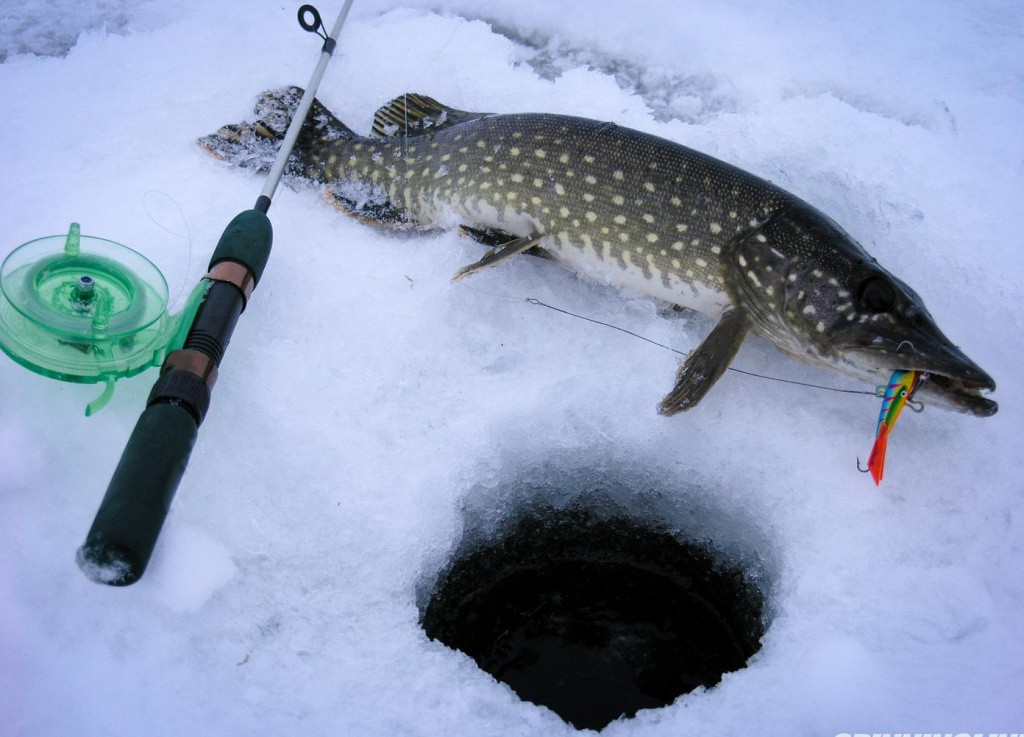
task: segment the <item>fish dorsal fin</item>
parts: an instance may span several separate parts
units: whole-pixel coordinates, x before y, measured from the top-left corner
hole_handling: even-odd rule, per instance
[[[485,117],[488,113],[473,113],[448,107],[427,96],[411,93],[398,97],[378,110],[375,114],[371,133],[378,137],[399,137],[409,135],[415,135],[430,131],[434,131]]]

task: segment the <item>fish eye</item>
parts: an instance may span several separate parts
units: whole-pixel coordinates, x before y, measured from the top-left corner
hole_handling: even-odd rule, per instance
[[[860,305],[869,312],[878,313],[888,312],[896,305],[896,291],[892,284],[880,276],[872,276],[864,280],[860,285],[857,291],[857,298]]]

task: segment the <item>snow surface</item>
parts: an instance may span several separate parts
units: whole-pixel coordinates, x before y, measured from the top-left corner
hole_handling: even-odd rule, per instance
[[[1000,414],[985,421],[935,410],[904,418],[892,439],[886,479],[878,490],[854,466],[871,445],[878,401],[728,374],[697,410],[668,420],[654,411],[675,375],[674,353],[525,302],[530,296],[688,350],[709,327],[699,319],[666,316],[653,301],[584,282],[549,262],[524,257],[452,286],[449,277],[483,250],[455,234],[395,238],[345,218],[308,191],[281,190],[272,209],[275,252],[224,361],[212,408],[144,580],[124,590],[97,586],[73,562],[155,374],[122,381],[107,409],[86,420],[82,411],[100,388],[57,383],[0,359],[0,721],[4,735],[529,735],[574,733],[551,711],[523,702],[464,656],[424,637],[417,606],[464,531],[474,535],[524,501],[502,491],[518,476],[603,473],[674,493],[622,495],[606,503],[716,537],[760,563],[770,595],[771,622],[759,655],[716,687],[607,727],[607,735],[822,735],[861,731],[1021,731],[1024,726],[1024,569],[1021,393],[1024,197],[1024,9],[1016,0],[659,2],[395,0],[357,3],[319,97],[344,121],[367,133],[374,109],[399,93],[417,90],[463,110],[567,112],[615,121],[685,143],[772,179],[825,210],[923,296],[942,328],[999,381]],[[228,221],[255,201],[263,180],[209,160],[194,139],[247,116],[259,91],[308,80],[320,46],[297,27],[293,4],[226,0],[164,4],[143,0],[6,0],[0,8],[0,211],[3,227],[0,255],[79,220],[84,231],[140,249],[165,272],[178,308]],[[755,371],[844,387],[844,379],[794,363],[763,342],[748,341],[736,364]],[[341,3],[320,4],[329,24]]]

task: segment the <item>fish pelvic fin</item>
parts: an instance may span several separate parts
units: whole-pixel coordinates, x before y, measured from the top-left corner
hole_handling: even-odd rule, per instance
[[[381,138],[411,136],[433,131],[486,117],[490,113],[476,113],[459,110],[446,106],[427,96],[414,93],[407,93],[396,98],[379,109],[375,114],[372,129],[372,135]]]
[[[275,90],[267,91],[260,95],[254,108],[254,119],[250,122],[226,125],[214,134],[198,139],[197,144],[212,156],[235,166],[254,169],[258,173],[269,172],[303,94],[303,90],[295,86]],[[322,176],[314,165],[314,152],[338,140],[356,139],[356,135],[332,114],[318,100],[314,100],[287,164],[285,174],[292,177],[322,181]]]
[[[670,416],[695,407],[727,369],[741,345],[750,327],[750,318],[743,308],[731,307],[725,311],[716,326],[700,345],[686,359],[679,367],[674,388],[662,401],[658,408],[660,414]]]
[[[542,238],[538,233],[527,236],[515,238],[495,248],[478,261],[458,270],[452,278],[452,282],[456,282],[464,277],[478,272],[537,246]]]

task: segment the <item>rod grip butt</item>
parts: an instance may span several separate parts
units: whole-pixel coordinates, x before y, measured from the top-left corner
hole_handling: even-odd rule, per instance
[[[116,586],[130,585],[143,576],[198,434],[198,425],[193,414],[181,405],[162,403],[148,406],[139,417],[84,543],[79,549],[76,558],[79,566],[88,578],[96,582]]]

